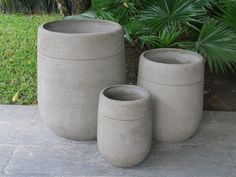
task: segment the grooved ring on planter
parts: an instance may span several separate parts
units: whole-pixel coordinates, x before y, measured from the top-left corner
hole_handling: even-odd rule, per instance
[[[129,85],[116,85],[103,89],[100,93],[99,101],[98,118],[98,129],[97,138],[98,146],[99,150],[104,157],[111,163],[116,166],[121,167],[130,167],[136,165],[140,163],[146,158],[150,151],[152,138],[152,115],[150,99],[150,94],[143,88],[137,86]]]
[[[43,118],[46,125],[58,135],[67,138],[75,140],[86,140],[95,139],[97,135],[97,116],[99,92],[105,87],[115,84],[121,84],[125,83],[125,68],[124,45],[123,33],[122,28],[119,24],[112,22],[100,20],[86,20],[62,20],[48,23],[41,26],[38,31],[38,58],[37,62],[38,72],[38,99],[40,116]]]
[[[202,56],[194,52],[180,49],[171,49],[167,48],[165,49],[154,49],[144,52],[140,57],[138,76],[138,85],[147,89],[150,93],[152,97],[153,115],[154,113],[153,122],[153,137],[156,141],[168,143],[182,142],[192,136],[198,127],[202,116],[203,106],[203,96],[204,74],[204,61]]]
[[[124,52],[124,48],[123,31],[121,26],[117,23],[103,20],[88,20],[83,19],[79,20],[61,20],[47,23],[41,26],[38,31],[39,35],[38,40],[38,52],[42,55],[48,57],[52,57],[58,59],[73,60],[77,60],[84,59],[88,60],[96,58],[106,58],[118,55]]]
[[[141,59],[139,65],[139,78],[144,80],[148,82],[152,82],[161,85],[170,85],[177,86],[193,84],[197,83],[202,81],[204,77],[204,66],[203,68],[204,62],[203,58],[200,54],[193,52],[189,51],[180,49],[153,49],[145,52],[140,56]]]

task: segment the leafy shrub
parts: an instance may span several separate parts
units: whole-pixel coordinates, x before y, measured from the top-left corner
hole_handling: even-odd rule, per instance
[[[15,4],[14,0],[0,0],[0,10],[1,10],[5,13],[14,13],[16,10]]]
[[[0,11],[3,11],[3,13],[10,13],[23,12],[27,14],[33,14],[35,9],[36,8],[46,13],[50,13],[57,12],[57,9],[56,0],[0,0]]]
[[[160,1],[152,0],[148,1],[142,0],[94,0],[92,8],[84,13],[74,18],[95,18],[115,21],[119,23],[123,26],[125,32],[124,36],[128,44],[136,48],[148,49],[162,47],[178,47],[191,50],[198,52],[204,56],[211,70],[217,72],[219,71],[224,72],[228,70],[235,71],[236,57],[236,0],[158,0]]]
[[[33,13],[35,2],[36,4],[36,0],[18,0],[21,2],[22,6],[25,10],[25,12],[29,13]]]
[[[48,14],[55,13],[57,12],[57,7],[56,0],[42,0],[40,5],[41,5],[42,8],[45,13],[50,13]]]

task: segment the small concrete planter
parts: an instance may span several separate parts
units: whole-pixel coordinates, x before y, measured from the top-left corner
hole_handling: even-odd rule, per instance
[[[140,58],[138,78],[138,85],[144,87],[151,93],[152,99],[154,117],[153,128],[153,133],[154,139],[160,142],[171,143],[180,142],[184,141],[193,135],[196,130],[197,129],[202,116],[203,106],[203,96],[204,74],[204,61],[201,55],[193,52],[179,49],[153,49],[143,53]]]
[[[96,138],[97,126],[97,113],[99,93],[103,88],[114,84],[121,84],[125,82],[125,65],[123,33],[120,25],[112,22],[99,20],[60,20],[62,21],[51,22],[43,25],[39,28],[38,35],[38,101],[40,114],[49,128],[53,130],[58,135],[67,138],[77,140],[88,140]]]
[[[150,100],[150,96],[148,92],[144,89],[140,87],[136,86],[126,85],[118,85],[116,86],[112,86],[101,91],[100,94],[99,104],[98,123],[98,135],[97,139],[98,145],[99,150],[104,157],[111,163],[116,166],[121,167],[130,167],[136,165],[140,163],[146,158],[149,153],[151,147],[152,133],[152,118]]]

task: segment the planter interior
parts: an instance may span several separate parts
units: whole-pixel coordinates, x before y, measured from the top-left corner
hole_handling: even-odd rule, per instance
[[[163,64],[191,64],[201,62],[201,56],[196,53],[179,49],[166,49],[160,50],[162,49],[154,50],[156,49],[145,52],[143,56],[147,59],[151,61]]]
[[[147,97],[148,95],[148,94],[143,88],[135,86],[122,85],[120,86],[115,86],[105,89],[103,93],[104,95],[105,96],[110,99],[120,101],[133,101],[143,99]]]
[[[44,25],[43,24],[43,28],[47,30],[52,32],[65,33],[89,33],[87,34],[96,33],[107,33],[113,31],[117,31],[115,30],[120,29],[120,26],[112,22],[99,20],[61,20],[59,21],[51,22]]]

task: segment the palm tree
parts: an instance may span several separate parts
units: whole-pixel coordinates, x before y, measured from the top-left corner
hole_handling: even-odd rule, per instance
[[[143,49],[167,47],[174,47],[187,49],[195,51],[203,55],[207,63],[212,71],[219,72],[217,71],[225,72],[228,70],[236,71],[236,1],[234,0],[153,0],[93,0],[93,5],[90,10],[80,15],[81,16],[89,18],[96,18],[116,21],[122,25],[124,29],[126,42],[133,47],[138,47]]]

